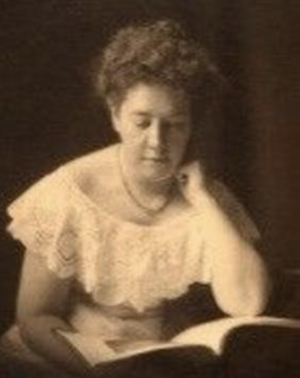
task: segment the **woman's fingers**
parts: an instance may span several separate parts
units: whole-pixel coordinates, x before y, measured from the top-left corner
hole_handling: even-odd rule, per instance
[[[204,177],[203,170],[200,163],[197,161],[195,161],[183,167],[179,171],[177,177],[179,184],[181,190],[185,198],[192,204],[199,199],[199,197],[204,188]]]

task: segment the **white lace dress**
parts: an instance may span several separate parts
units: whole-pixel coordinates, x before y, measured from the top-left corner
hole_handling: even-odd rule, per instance
[[[105,342],[120,338],[120,327],[124,331],[124,323],[131,325],[133,339],[159,339],[161,335],[159,315],[158,309],[164,300],[177,298],[184,294],[192,283],[202,283],[209,284],[211,277],[211,266],[209,246],[201,232],[201,216],[193,210],[183,216],[172,219],[166,224],[155,226],[141,225],[119,219],[105,211],[81,190],[77,182],[78,172],[74,173],[74,164],[67,164],[42,179],[9,206],[8,212],[12,220],[8,227],[8,231],[25,246],[26,250],[39,255],[44,264],[60,278],[73,277],[76,283],[73,295],[73,306],[70,316],[70,321],[79,332],[101,336]],[[231,213],[240,230],[253,240],[258,237],[257,230],[241,206],[231,194],[223,187],[219,192],[220,197]]]

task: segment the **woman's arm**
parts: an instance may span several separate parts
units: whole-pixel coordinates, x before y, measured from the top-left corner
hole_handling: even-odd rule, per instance
[[[250,240],[245,237],[237,228],[216,199],[203,182],[199,165],[198,163],[194,163],[184,172],[187,176],[187,182],[183,191],[186,197],[192,205],[198,209],[202,219],[201,227],[207,243],[212,254],[211,258],[212,262],[212,287],[217,303],[224,312],[234,316],[257,315],[264,311],[271,291],[271,285],[269,275],[264,262]]]
[[[202,198],[199,208],[202,213],[203,221],[202,225],[204,234],[209,242],[210,251],[212,251],[212,287],[217,303],[223,311],[233,316],[248,315],[257,315],[263,312],[266,306],[270,291],[270,281],[268,273],[264,263],[262,259],[250,241],[245,239],[236,229],[233,223],[220,207],[217,201],[207,192]]]
[[[70,293],[72,283],[71,279],[60,279],[53,273],[46,268],[44,263],[41,258],[33,253],[26,253],[22,271],[20,286],[17,304],[17,320],[20,330],[21,336],[26,344],[33,350],[58,367],[69,373],[83,375],[89,371],[89,365],[79,353],[78,355],[69,344],[55,332],[59,329],[69,331],[73,331],[71,326],[64,319],[64,315],[67,309]]]

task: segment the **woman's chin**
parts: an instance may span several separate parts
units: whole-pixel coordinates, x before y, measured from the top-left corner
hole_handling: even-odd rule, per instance
[[[151,171],[144,172],[143,175],[144,180],[149,182],[150,183],[157,183],[166,181],[171,180],[174,178],[175,178],[175,173],[170,169],[167,170]]]

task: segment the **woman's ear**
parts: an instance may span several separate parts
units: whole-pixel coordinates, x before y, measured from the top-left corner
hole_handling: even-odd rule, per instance
[[[109,105],[109,107],[111,118],[113,128],[118,134],[120,131],[120,124],[119,109],[114,105]]]

